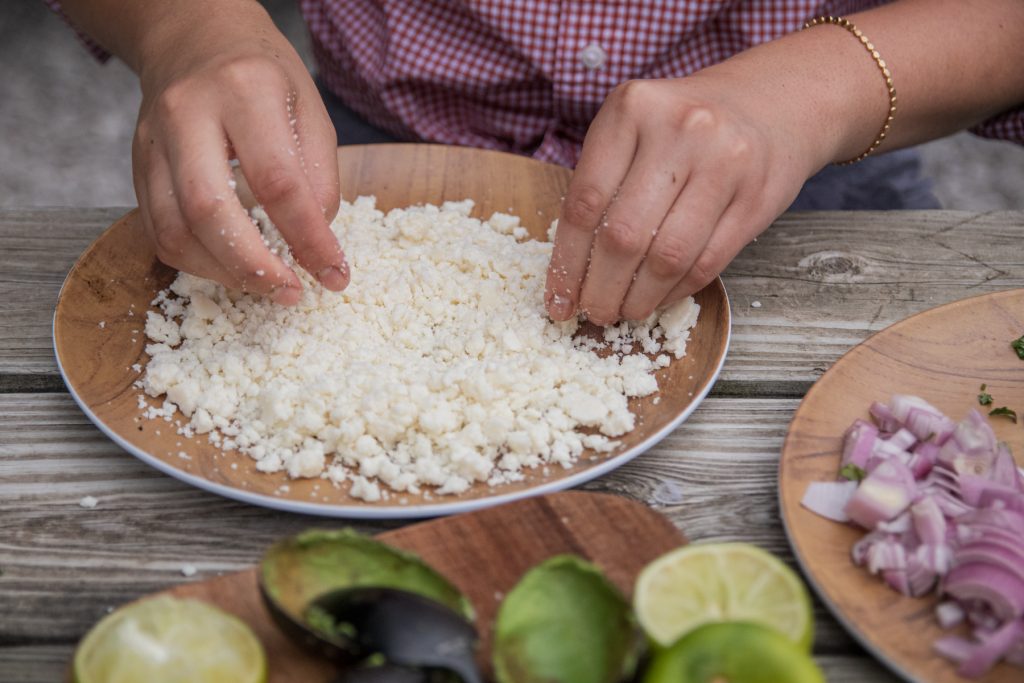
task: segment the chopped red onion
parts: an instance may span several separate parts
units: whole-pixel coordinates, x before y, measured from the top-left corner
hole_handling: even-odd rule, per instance
[[[946,520],[934,496],[926,495],[911,506],[910,514],[913,520],[915,530],[918,536],[924,544],[937,545],[945,543],[947,527]]]
[[[867,552],[867,564],[869,572],[873,574],[888,570],[904,570],[907,566],[906,548],[894,537],[889,537],[884,540],[871,545]]]
[[[966,614],[962,607],[957,603],[953,601],[941,602],[936,607],[936,617],[941,628],[948,629],[955,627],[964,621]]]
[[[812,482],[808,487],[801,501],[801,505],[814,512],[833,521],[846,522],[851,518],[844,512],[850,498],[856,490],[858,484],[854,481],[845,480],[836,482]]]
[[[893,433],[902,427],[901,421],[895,417],[888,405],[878,402],[873,402],[869,409],[869,413],[875,421],[880,431],[884,433]]]
[[[1006,444],[999,443],[986,417],[974,410],[956,424],[928,402],[915,396],[895,395],[888,405],[874,402],[869,411],[877,426],[857,419],[844,436],[842,466],[854,465],[868,473],[861,482],[823,482],[810,485],[801,503],[821,515],[839,521],[851,520],[869,531],[851,549],[852,562],[881,577],[892,589],[909,596],[927,595],[938,585],[937,593],[953,598],[936,606],[936,620],[945,629],[967,622],[973,638],[950,636],[933,643],[936,653],[959,664],[962,676],[981,676],[999,661],[1024,667],[1024,469],[1018,469]]]
[[[892,414],[902,426],[914,434],[918,439],[925,441],[934,439],[938,443],[942,443],[954,432],[955,424],[935,407],[923,399],[915,396],[903,395],[894,395],[891,399],[889,404]]]
[[[960,675],[972,678],[979,677],[985,673],[1011,649],[1015,647],[1024,634],[1024,621],[1017,619],[1005,623],[995,632],[976,645],[968,657],[962,661],[958,671]]]
[[[846,432],[844,436],[844,445],[841,466],[854,465],[862,469],[867,469],[868,460],[872,453],[872,448],[879,435],[878,429],[873,425],[863,420],[856,420]]]
[[[890,436],[886,441],[904,451],[909,450],[918,442],[918,438],[906,428],[901,428]]]
[[[938,654],[944,658],[959,664],[967,659],[971,654],[975,646],[972,642],[962,637],[956,636],[947,636],[936,640],[933,644],[933,650]]]
[[[1024,613],[1024,584],[1014,575],[995,565],[976,562],[954,566],[945,577],[942,587],[943,593],[959,600],[977,600],[986,604],[997,618],[1001,620],[1019,619]]]
[[[862,482],[850,498],[845,510],[850,519],[867,529],[875,529],[880,522],[891,520],[907,509],[916,495],[916,485],[912,474],[906,466],[897,461],[886,461],[877,466]]]

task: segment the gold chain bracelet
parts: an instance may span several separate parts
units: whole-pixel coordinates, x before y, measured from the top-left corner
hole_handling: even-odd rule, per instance
[[[835,164],[839,165],[847,165],[861,161],[873,153],[884,141],[889,131],[896,112],[897,99],[891,72],[872,42],[850,21],[842,17],[822,16],[807,21],[803,27],[805,29],[820,25],[829,24],[835,25],[845,29],[854,35],[867,50],[878,66],[885,80],[889,98],[889,106],[886,118],[876,138],[866,150],[854,158]]]

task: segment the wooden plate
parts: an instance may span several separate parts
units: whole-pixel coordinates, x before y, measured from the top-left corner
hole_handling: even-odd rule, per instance
[[[809,482],[834,480],[839,466],[842,434],[855,418],[868,419],[868,407],[873,400],[886,401],[895,392],[922,396],[958,422],[971,408],[978,408],[977,397],[982,382],[994,398],[993,407],[1006,405],[1020,412],[1024,411],[1024,364],[1010,347],[1010,341],[1024,334],[1024,291],[1016,290],[970,298],[920,313],[881,331],[847,353],[808,392],[791,423],[780,462],[780,504],[784,525],[796,556],[815,589],[837,617],[867,649],[908,680],[941,683],[966,680],[956,675],[956,666],[932,653],[930,643],[949,632],[939,629],[933,613],[935,597],[908,599],[889,589],[880,579],[851,564],[850,548],[864,533],[856,528],[826,520],[799,505]],[[1019,465],[1024,461],[1024,429],[1004,418],[990,418],[997,436],[1012,447]],[[1021,682],[1021,670],[1002,663],[981,680],[997,683]]]
[[[475,608],[480,636],[479,662],[485,671],[489,671],[493,621],[502,599],[527,570],[551,556],[566,553],[576,554],[598,565],[618,588],[629,598],[638,572],[651,560],[687,542],[666,517],[637,502],[611,495],[582,492],[565,492],[512,503],[468,514],[411,525],[377,536],[384,542],[415,553],[451,581],[469,598]],[[300,650],[274,625],[258,593],[256,567],[209,580],[183,584],[162,593],[206,601],[242,619],[253,628],[266,650],[269,667],[268,683],[326,683],[332,679],[333,666]]]
[[[179,436],[173,423],[140,419],[139,391],[131,386],[141,375],[131,367],[146,364],[144,322],[153,297],[172,282],[175,272],[159,263],[140,230],[134,210],[111,226],[81,257],[64,282],[53,321],[57,362],[71,394],[91,420],[118,445],[155,468],[205,490],[259,505],[303,513],[352,518],[403,518],[449,514],[575,486],[614,469],[647,450],[685,419],[709,391],[723,364],[730,336],[730,310],[723,285],[718,280],[695,296],[702,309],[690,339],[687,356],[657,373],[661,399],[656,405],[652,397],[630,401],[639,427],[621,439],[622,447],[610,454],[585,453],[574,468],[531,472],[524,481],[494,489],[479,483],[460,496],[424,498],[412,495],[392,495],[391,500],[371,504],[349,497],[346,486],[338,489],[325,480],[288,480],[284,473],[266,474],[256,471],[253,459],[236,452],[222,452],[203,437],[188,439]],[[344,198],[373,194],[384,209],[470,198],[476,202],[475,215],[486,218],[496,211],[517,213],[534,238],[543,239],[557,212],[570,175],[566,169],[510,154],[444,146],[395,144],[340,148],[338,154]]]

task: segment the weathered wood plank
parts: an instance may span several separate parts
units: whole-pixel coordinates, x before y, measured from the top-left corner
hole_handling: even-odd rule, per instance
[[[0,646],[0,683],[53,683],[62,679],[74,650],[74,644],[55,645]],[[830,683],[862,683],[867,680],[876,683],[894,683],[899,680],[867,656],[833,655],[820,655],[815,658]]]
[[[1024,227],[1024,212],[977,213],[936,211],[877,213],[813,213],[785,215],[730,266],[724,277],[733,302],[735,317],[733,344],[719,390],[725,394],[750,396],[779,389],[765,382],[787,382],[784,395],[797,395],[845,351],[871,333],[913,313],[970,295],[1024,286],[1024,260],[1018,246]],[[80,252],[123,209],[71,210],[0,210],[0,316],[0,375],[55,372],[50,345],[50,323],[57,292],[64,275]]]
[[[121,208],[78,209],[60,208],[0,209],[0,339],[0,374],[56,373],[50,330],[57,295],[64,278],[74,262],[97,235],[128,209]]]
[[[0,645],[76,638],[109,607],[186,580],[180,574],[183,564],[195,565],[201,578],[251,565],[274,539],[312,527],[337,527],[344,522],[269,511],[203,493],[156,472],[117,448],[89,423],[66,394],[16,394],[0,396],[0,555],[0,615]],[[660,509],[692,540],[740,540],[755,543],[793,562],[778,517],[776,498],[777,460],[787,425],[798,402],[790,399],[708,399],[687,423],[649,453],[609,476],[589,484],[587,488],[629,496]],[[818,604],[818,645],[821,652],[849,652],[854,643]],[[96,509],[83,509],[78,502],[86,494],[100,499]],[[379,531],[395,524],[355,524],[364,531]]]

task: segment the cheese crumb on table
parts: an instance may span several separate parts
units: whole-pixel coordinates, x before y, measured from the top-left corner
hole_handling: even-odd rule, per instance
[[[161,407],[144,411],[151,418],[183,414],[182,435],[203,434],[226,451],[235,448],[251,457],[260,472],[284,471],[292,478],[322,477],[335,485],[350,482],[350,496],[373,502],[387,499],[394,492],[458,495],[480,481],[492,487],[524,479],[525,470],[557,465],[570,468],[587,449],[610,453],[636,424],[627,399],[657,392],[656,370],[683,356],[700,308],[690,297],[639,323],[622,323],[605,329],[603,340],[577,334],[578,322],[553,323],[543,308],[545,274],[553,245],[529,240],[517,217],[498,213],[486,222],[470,217],[472,201],[380,212],[371,196],[350,203],[343,202],[333,226],[354,272],[350,286],[339,294],[324,289],[295,264],[282,238],[261,208],[252,211],[267,241],[297,273],[305,286],[298,305],[286,308],[183,273],[155,299],[146,324],[148,363],[141,386],[149,396],[165,398]]]
[[[85,496],[79,500],[79,505],[84,508],[91,509],[97,507],[98,503],[98,499],[92,496]]]

